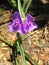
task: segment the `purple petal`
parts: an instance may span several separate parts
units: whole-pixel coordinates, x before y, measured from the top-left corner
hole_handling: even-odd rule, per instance
[[[27,14],[26,17],[26,19],[24,23],[24,27],[26,32],[30,32],[37,28],[38,27],[36,23],[33,21],[33,17],[29,14]]]
[[[23,24],[22,24],[20,29],[17,30],[17,32],[19,32],[21,34],[25,34],[26,33],[24,29]]]
[[[9,24],[8,28],[10,31],[11,32],[15,32],[15,31],[20,33],[21,34],[25,34],[24,28],[22,23],[15,22],[11,22],[13,23]]]
[[[22,23],[21,18],[19,12],[15,12],[12,17],[12,21],[14,22],[18,22]]]
[[[9,23],[8,28],[10,32],[13,32],[14,30],[12,24],[10,25]]]
[[[26,19],[27,21],[31,21],[31,23],[34,19],[30,14],[26,14]]]

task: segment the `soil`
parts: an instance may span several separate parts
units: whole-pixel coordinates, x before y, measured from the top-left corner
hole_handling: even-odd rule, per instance
[[[28,37],[26,37],[26,35],[22,35],[22,40],[23,40],[23,46],[26,53],[28,53],[32,59],[36,60],[38,62],[39,65],[49,65],[49,23],[45,25],[45,27],[44,28],[40,28],[36,30],[31,32],[31,33],[27,33]],[[13,61],[11,61],[11,54],[12,54],[12,49],[6,45],[6,44],[0,41],[0,65],[13,65]],[[13,43],[14,43],[15,39],[18,39],[16,38],[16,33],[15,32],[14,33],[9,32],[9,30],[8,30],[8,25],[9,23],[5,23],[6,24],[0,25],[0,38],[4,39],[10,42],[11,45],[13,45]],[[4,22],[11,20],[11,15],[13,15],[11,13],[8,15],[5,16],[5,14],[2,14],[2,16],[0,16],[0,24]],[[21,64],[21,56],[18,57],[19,60],[20,62],[19,65]],[[31,65],[29,61],[27,61],[28,65]],[[8,11],[8,14],[10,11]],[[10,16],[9,18],[8,16]],[[6,19],[6,17],[8,18]],[[4,16],[4,17],[3,16]],[[5,17],[5,18],[4,17]],[[2,19],[1,18],[2,18]],[[4,19],[3,18],[4,18]],[[5,20],[4,19],[5,19]]]

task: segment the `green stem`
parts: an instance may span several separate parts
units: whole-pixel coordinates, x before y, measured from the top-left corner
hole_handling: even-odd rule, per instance
[[[17,60],[18,52],[17,54],[18,50],[17,45],[17,39],[14,43],[12,50],[13,52],[14,59],[15,65],[18,65],[18,58]]]
[[[22,59],[22,65],[27,65],[26,58],[25,60],[25,55],[22,44],[20,45],[18,41],[17,43],[19,47],[19,49]]]
[[[15,48],[13,53],[14,55],[14,59],[15,65],[18,65],[17,53]]]
[[[22,21],[23,23],[25,19],[25,14],[22,7],[21,2],[22,1],[18,0],[18,10],[20,14]]]
[[[22,65],[27,65],[27,62],[26,62],[24,50],[22,44],[22,38],[20,34],[18,33],[17,32],[17,36],[18,40],[17,43],[19,47],[19,49],[22,59]]]
[[[1,40],[3,42],[11,48],[12,48],[12,46],[9,41],[8,41],[4,39],[0,38],[0,42]]]
[[[25,10],[25,14],[26,14],[30,5],[32,1],[33,0],[29,0]]]
[[[24,12],[25,8],[26,2],[24,0],[23,9]]]
[[[34,60],[25,52],[25,55],[27,59],[32,63],[30,64],[38,65],[38,63]]]

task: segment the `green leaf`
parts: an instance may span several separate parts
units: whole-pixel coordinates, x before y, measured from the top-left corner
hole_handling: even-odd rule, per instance
[[[0,41],[4,42],[5,44],[12,48],[12,44],[8,41],[4,39],[1,39],[0,37]]]
[[[28,4],[28,0],[23,0],[23,9],[25,13],[25,11],[26,5]]]
[[[0,7],[0,12],[3,12],[5,10],[1,8]]]
[[[16,8],[17,5],[15,0],[7,0],[10,4],[11,5]]]
[[[17,43],[17,39],[14,43],[12,51],[13,51],[14,61],[15,64],[13,65],[18,65],[18,52]]]
[[[25,52],[25,55],[28,60],[33,64],[31,65],[38,65],[37,61],[33,59]]]
[[[18,9],[22,20],[24,23],[25,18],[25,14],[21,5],[21,4],[20,0],[18,0]]]
[[[30,5],[32,1],[33,0],[28,0],[28,2],[25,9],[25,14],[26,14]]]
[[[24,50],[22,44],[22,38],[20,34],[19,33],[17,34],[18,40],[17,45],[18,43],[20,53],[22,57],[22,65],[27,65],[27,62],[26,62]]]

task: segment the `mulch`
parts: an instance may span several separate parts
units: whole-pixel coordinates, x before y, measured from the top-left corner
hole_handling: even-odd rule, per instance
[[[28,37],[25,36],[27,35],[24,35],[22,36],[23,44],[22,44],[26,53],[28,53],[31,57],[33,59],[37,61],[39,65],[49,65],[49,24],[47,24],[47,26],[46,24],[44,28],[41,28],[31,32],[32,33],[27,33]],[[13,61],[11,61],[11,56],[12,52],[11,48],[10,48],[4,43],[0,41],[0,65],[13,65]],[[16,38],[17,40],[16,36],[16,33],[13,33],[9,32],[8,27],[8,23],[5,24],[0,26],[0,38],[6,39],[6,40],[10,42],[11,45],[12,43],[12,46],[15,40]],[[19,62],[20,60],[19,65],[22,64],[21,61],[21,56],[18,56]],[[28,65],[31,65],[29,61],[27,61]]]

